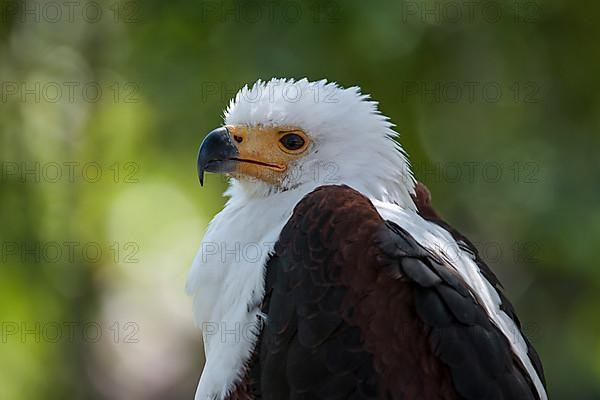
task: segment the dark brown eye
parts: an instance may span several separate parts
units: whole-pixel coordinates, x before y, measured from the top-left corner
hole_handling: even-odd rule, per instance
[[[280,141],[286,149],[294,151],[295,150],[301,149],[304,145],[305,144],[305,140],[300,136],[292,133],[293,134],[288,134],[284,136],[280,139]]]

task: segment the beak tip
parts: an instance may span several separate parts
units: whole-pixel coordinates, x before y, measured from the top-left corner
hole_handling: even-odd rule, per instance
[[[229,168],[232,168],[233,163],[230,162],[230,158],[239,154],[237,147],[232,142],[231,137],[227,128],[223,126],[212,131],[205,137],[200,146],[197,157],[197,168],[200,185],[203,186],[204,180],[204,172],[210,172],[227,173]]]

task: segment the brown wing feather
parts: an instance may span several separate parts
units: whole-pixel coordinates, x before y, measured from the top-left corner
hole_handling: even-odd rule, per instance
[[[235,399],[460,399],[533,399],[529,385],[515,366],[508,341],[489,321],[464,284],[451,274],[400,227],[384,222],[368,199],[346,186],[320,187],[303,199],[282,231],[274,253],[267,265],[266,290],[263,311],[268,317],[252,361],[247,367],[247,377],[235,392]]]

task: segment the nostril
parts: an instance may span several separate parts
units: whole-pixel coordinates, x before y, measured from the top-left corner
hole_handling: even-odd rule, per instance
[[[238,143],[242,143],[243,139],[243,137],[238,135],[234,135],[234,140]]]

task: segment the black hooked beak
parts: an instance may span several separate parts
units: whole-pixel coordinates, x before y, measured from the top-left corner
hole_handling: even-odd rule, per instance
[[[197,161],[198,175],[200,183],[203,186],[204,172],[224,173],[233,172],[237,162],[231,158],[238,157],[239,153],[237,148],[234,144],[226,127],[220,127],[210,132],[204,139],[199,149]]]

